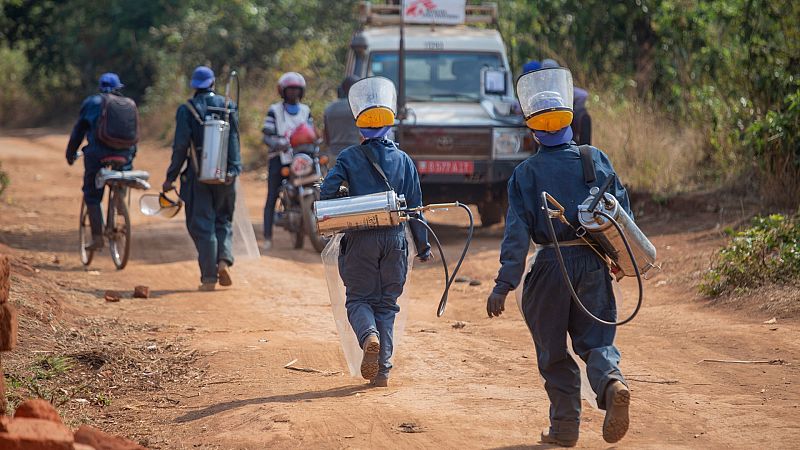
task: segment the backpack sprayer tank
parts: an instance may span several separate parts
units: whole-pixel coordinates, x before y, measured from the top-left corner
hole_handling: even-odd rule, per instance
[[[396,226],[407,220],[402,210],[406,209],[406,203],[403,195],[397,195],[393,190],[379,193],[358,196],[316,201],[313,205],[319,233],[326,235],[334,234],[338,232],[370,229]]]
[[[614,262],[624,276],[635,277],[636,273],[631,259],[627,254],[623,239],[616,227],[606,217],[595,213],[596,208],[612,217],[622,228],[635,257],[635,263],[642,275],[655,266],[656,256],[656,249],[644,234],[620,205],[614,196],[606,192],[599,201],[599,189],[595,186],[590,191],[591,195],[578,207],[578,217],[580,224],[588,233],[592,240],[601,246],[604,251]]]
[[[406,201],[403,195],[397,195],[395,191],[390,190],[383,192],[365,195],[324,200],[319,200],[314,203],[314,210],[318,232],[322,235],[332,235],[337,233],[398,226],[405,222],[414,221],[425,227],[433,239],[440,253],[445,274],[445,289],[437,310],[437,316],[441,316],[445,309],[449,290],[467,253],[472,237],[474,226],[472,211],[465,205],[459,202],[439,204],[433,204],[412,208],[407,207]],[[419,219],[416,214],[435,209],[446,209],[452,207],[461,207],[468,213],[470,223],[467,239],[459,260],[450,276],[449,271],[443,250],[437,236],[424,220]]]
[[[232,70],[225,91],[225,104],[223,108],[207,106],[206,117],[199,121],[203,127],[203,142],[201,150],[201,160],[197,169],[199,182],[210,184],[221,184],[226,183],[228,155],[228,146],[231,129],[230,116],[232,110],[230,106],[230,89],[232,80],[236,78],[237,92],[236,102],[238,106],[239,94],[239,80],[236,72]]]

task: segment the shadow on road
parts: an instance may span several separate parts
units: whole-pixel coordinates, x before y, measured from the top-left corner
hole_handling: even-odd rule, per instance
[[[273,396],[238,400],[212,405],[199,410],[190,412],[175,419],[174,423],[186,423],[215,415],[220,413],[250,405],[257,405],[269,403],[291,403],[300,401],[327,398],[338,398],[350,396],[365,390],[364,384],[339,387],[325,390]]]

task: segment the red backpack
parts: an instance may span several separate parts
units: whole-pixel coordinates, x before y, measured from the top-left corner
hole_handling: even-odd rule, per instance
[[[132,99],[123,96],[112,94],[101,94],[102,100],[101,111],[96,132],[97,139],[107,146],[117,150],[126,150],[138,143],[139,139],[139,116],[136,104]]]

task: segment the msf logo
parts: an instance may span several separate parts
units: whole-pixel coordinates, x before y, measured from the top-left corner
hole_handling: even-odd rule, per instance
[[[407,8],[406,7],[405,15],[409,17],[418,17],[426,15],[426,13],[431,12],[437,9],[436,3],[432,0],[415,0],[411,2]]]

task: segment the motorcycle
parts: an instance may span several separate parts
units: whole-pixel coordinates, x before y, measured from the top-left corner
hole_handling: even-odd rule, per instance
[[[317,252],[321,252],[327,243],[328,239],[320,235],[317,230],[317,226],[313,209],[314,202],[320,199],[320,184],[327,172],[328,156],[321,153],[319,146],[320,142],[311,126],[301,125],[292,135],[290,139],[290,147],[279,156],[284,165],[281,171],[283,179],[279,195],[279,203],[276,208],[275,217],[275,224],[284,228],[292,235],[294,249],[302,249],[306,235]]]

